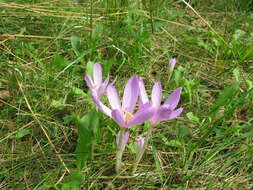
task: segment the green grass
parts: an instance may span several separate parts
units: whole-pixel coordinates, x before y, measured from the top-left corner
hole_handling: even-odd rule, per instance
[[[248,9],[250,1],[245,0],[240,5],[236,2],[220,1],[215,4],[210,1],[191,0],[192,9],[182,1],[132,1],[128,0],[86,1],[81,2],[40,0],[29,1],[19,0],[12,2],[0,0],[0,160],[0,189],[7,189],[84,189],[191,189],[253,189],[253,183],[253,118],[253,63],[253,15]],[[142,76],[149,91],[156,80],[161,80],[165,96],[179,86],[184,87],[180,105],[186,109],[178,119],[161,123],[153,131],[153,138],[137,171],[138,176],[131,176],[134,155],[130,147],[137,135],[143,133],[142,125],[134,130],[128,146],[124,154],[125,170],[118,177],[115,173],[114,168],[116,146],[114,137],[119,128],[113,121],[99,113],[100,120],[93,146],[95,154],[77,158],[76,149],[81,132],[78,127],[77,117],[82,118],[92,107],[87,87],[83,79],[86,72],[87,62],[101,61],[106,74],[110,74],[111,80],[117,77],[116,85],[122,93],[122,87],[129,77],[136,74]],[[178,61],[172,77],[168,83],[168,59],[176,56]],[[83,159],[85,166],[78,170],[77,159]]]

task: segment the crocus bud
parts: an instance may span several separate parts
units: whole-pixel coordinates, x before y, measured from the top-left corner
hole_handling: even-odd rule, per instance
[[[145,138],[140,136],[138,136],[136,140],[137,144],[137,150],[138,152],[143,150],[145,141]]]
[[[169,61],[169,72],[172,73],[174,69],[176,62],[176,58],[171,58]]]
[[[119,132],[116,137],[117,146],[120,147],[122,147],[126,145],[128,141],[129,137],[129,131],[121,131],[123,130],[119,131]],[[120,138],[121,134],[123,136],[121,137],[122,139],[120,143]]]

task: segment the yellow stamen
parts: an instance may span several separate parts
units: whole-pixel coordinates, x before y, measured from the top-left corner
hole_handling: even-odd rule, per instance
[[[125,110],[123,110],[124,116],[124,118],[127,124],[128,123],[131,121],[134,116],[133,114]]]

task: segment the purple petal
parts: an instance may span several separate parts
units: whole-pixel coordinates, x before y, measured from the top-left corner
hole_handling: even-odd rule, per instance
[[[119,97],[117,91],[113,85],[111,84],[109,84],[107,88],[107,96],[110,104],[112,108],[112,109],[116,109],[120,110],[122,109],[121,106]]]
[[[152,119],[152,123],[155,124],[162,121],[171,120],[175,118],[181,114],[183,110],[183,108],[176,109],[175,111],[170,109],[169,108],[165,106],[161,106],[157,111],[155,115]]]
[[[103,83],[102,84],[102,85],[107,87],[109,82],[109,76],[107,76]]]
[[[151,124],[154,125],[162,120],[162,118],[166,117],[167,115],[171,113],[171,111],[168,107],[164,106],[162,106],[158,108],[155,113],[151,119]]]
[[[96,62],[93,67],[93,79],[96,86],[97,87],[101,85],[102,81],[102,70],[101,65],[97,62]]]
[[[161,103],[162,97],[162,87],[160,82],[156,82],[154,86],[153,85],[152,94],[152,103],[154,107],[159,107]]]
[[[148,102],[149,101],[148,96],[146,92],[143,80],[140,78],[139,79],[139,83],[140,97],[141,104],[144,104]]]
[[[112,115],[111,113],[112,117],[112,118],[119,126],[124,128],[125,127],[125,123],[123,118],[123,114],[120,110],[114,109],[116,110],[112,110]]]
[[[106,106],[99,100],[97,96],[93,95],[92,96],[93,102],[96,104],[99,109],[107,115],[107,116],[112,117],[111,112],[112,112],[111,109],[110,109]]]
[[[167,120],[171,120],[177,117],[182,113],[183,109],[184,108],[179,108],[171,112],[170,116],[168,118],[164,118]]]
[[[85,75],[85,80],[88,87],[92,90],[94,89],[94,85],[90,76],[89,75]]]
[[[98,97],[102,96],[106,91],[109,81],[109,77],[107,77],[103,83],[102,83],[97,91]]]
[[[129,127],[140,124],[148,120],[153,116],[155,112],[155,107],[154,109],[151,102],[149,102],[147,103],[142,106],[141,107],[134,115],[134,116],[128,124],[127,122],[127,127]]]
[[[123,98],[122,107],[122,109],[127,111],[131,113],[133,113],[134,109],[135,106],[138,98],[139,91],[138,80],[139,82],[138,77],[133,77],[129,79],[125,87]]]
[[[180,96],[182,89],[182,87],[178,88],[168,97],[169,98],[165,101],[164,105],[166,106],[169,106],[170,110],[171,108],[172,110],[176,108],[180,100]]]

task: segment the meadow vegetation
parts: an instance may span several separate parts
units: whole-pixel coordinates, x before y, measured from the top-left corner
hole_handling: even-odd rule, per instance
[[[241,190],[253,188],[253,33],[253,6],[250,0],[219,0],[215,3],[211,0],[156,0],[78,0],[0,0],[0,189],[68,190],[89,189],[171,189],[179,190],[190,189],[228,189]],[[89,90],[84,81],[85,74],[90,72],[91,65],[99,61],[103,67],[104,77],[110,75],[111,81],[116,78],[115,85],[122,94],[126,81],[133,75],[141,76],[144,81],[149,95],[154,83],[159,80],[163,85],[164,99],[176,88],[183,86],[180,105],[185,110],[177,119],[164,122],[154,128],[151,141],[135,174],[131,174],[134,160],[132,159],[135,152],[134,143],[137,136],[147,132],[143,126],[132,127],[131,131],[132,135],[124,153],[124,170],[116,175],[114,167],[116,148],[115,137],[119,129],[116,123],[96,110],[91,100]],[[178,59],[173,74],[169,77],[168,63],[171,57]]]

